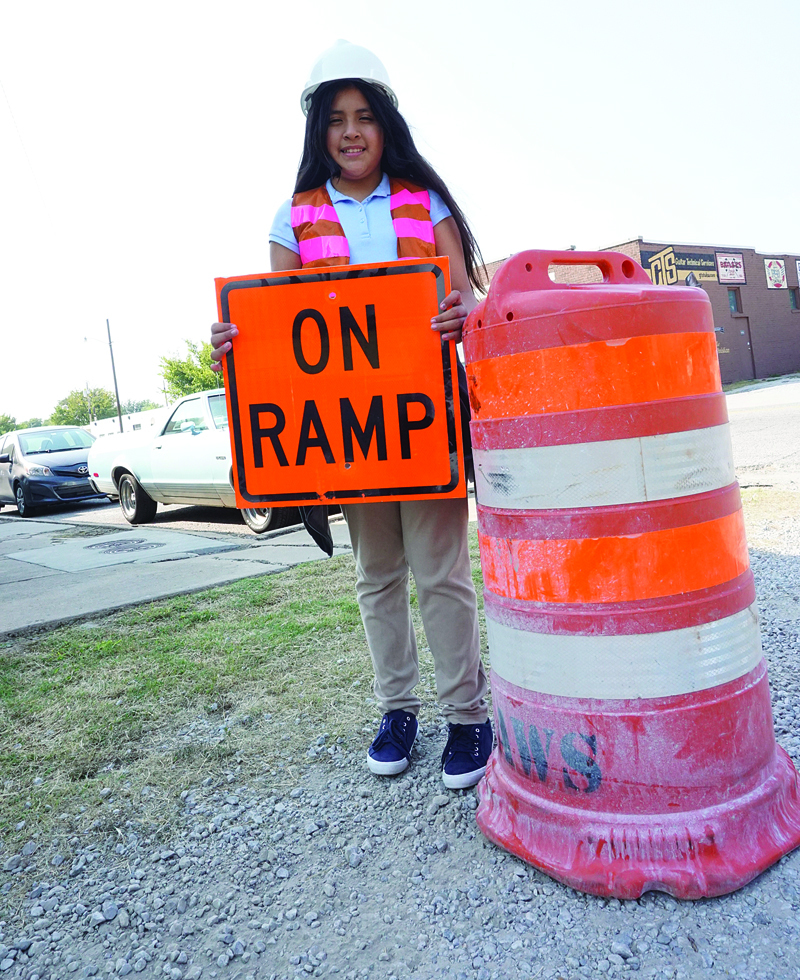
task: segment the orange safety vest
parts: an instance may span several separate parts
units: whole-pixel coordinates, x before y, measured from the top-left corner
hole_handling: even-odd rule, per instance
[[[299,246],[302,268],[348,265],[350,256],[349,246],[326,186],[295,194],[292,200],[291,225]],[[390,176],[390,205],[392,221],[397,238],[397,258],[436,257],[433,227],[430,215],[430,196],[428,191],[406,180]],[[333,553],[333,544],[328,522],[328,507],[316,505],[298,508],[306,529],[321,549],[330,557]],[[470,410],[464,366],[457,360],[466,478],[475,481],[469,428]]]
[[[295,194],[292,199],[291,223],[299,248],[303,268],[343,265],[349,264],[350,253],[348,243],[326,187],[324,185],[315,189]],[[390,205],[392,221],[397,238],[397,258],[418,257],[434,257],[436,253],[433,226],[430,215],[430,195],[428,191],[406,180],[390,177]]]

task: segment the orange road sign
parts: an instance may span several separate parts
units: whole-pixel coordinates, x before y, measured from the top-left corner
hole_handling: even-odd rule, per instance
[[[449,265],[446,257],[216,279],[219,321],[235,323],[240,330],[223,362],[233,458],[234,485],[238,507],[442,498],[466,495],[455,343],[443,343],[430,322],[449,290]]]

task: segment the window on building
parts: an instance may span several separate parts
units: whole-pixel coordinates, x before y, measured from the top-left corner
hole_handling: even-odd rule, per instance
[[[740,289],[738,288],[732,288],[728,287],[728,299],[731,314],[742,312]]]
[[[789,289],[789,301],[791,310],[796,311],[800,310],[800,288],[797,287]]]

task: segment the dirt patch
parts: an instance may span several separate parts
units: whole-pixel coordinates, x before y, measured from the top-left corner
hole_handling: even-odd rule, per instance
[[[782,527],[787,522],[793,522],[800,528],[800,492],[790,490],[761,487],[754,487],[742,490],[742,501],[749,548],[787,553],[786,548],[785,534]]]
[[[57,544],[65,540],[77,538],[89,538],[122,533],[129,529],[114,527],[107,527],[92,525],[84,526],[69,526],[59,532],[58,537],[53,540],[52,544]]]

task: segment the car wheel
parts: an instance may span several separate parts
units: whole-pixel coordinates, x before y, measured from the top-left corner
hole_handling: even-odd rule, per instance
[[[15,488],[16,505],[20,517],[28,517],[33,513],[33,509],[29,502],[23,486],[19,483]]]
[[[140,524],[152,521],[157,511],[157,504],[144,490],[131,473],[124,473],[120,479],[118,487],[120,506],[124,517],[130,524]]]
[[[244,509],[240,511],[245,522],[251,530],[258,534],[284,527],[297,521],[296,510],[292,508],[262,508],[258,509]]]

